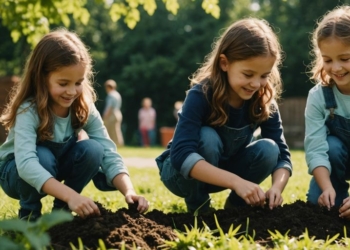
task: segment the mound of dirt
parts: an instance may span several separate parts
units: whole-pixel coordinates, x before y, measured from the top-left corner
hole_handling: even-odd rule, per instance
[[[184,225],[191,229],[194,224],[194,215],[187,213],[170,213],[166,214],[158,210],[154,210],[144,214],[140,214],[136,211],[135,206],[129,207],[129,209],[123,208],[114,212],[104,208],[99,204],[101,212],[101,216],[92,218],[82,219],[76,216],[72,221],[55,226],[49,230],[52,247],[57,250],[70,248],[69,242],[78,247],[78,237],[80,237],[84,245],[87,249],[97,249],[99,239],[103,240],[107,248],[119,248],[123,240],[126,245],[126,249],[132,249],[133,245],[137,246],[141,249],[157,249],[157,247],[164,244],[164,240],[173,240],[177,238],[174,229],[185,231]],[[251,236],[255,235],[255,240],[261,244],[271,244],[269,230],[273,232],[277,231],[284,235],[288,232],[288,237],[297,237],[303,234],[307,228],[310,237],[325,240],[338,234],[340,238],[344,237],[344,226],[349,233],[350,231],[350,221],[343,219],[339,217],[338,208],[333,208],[329,211],[318,206],[303,202],[299,200],[291,204],[286,204],[280,207],[270,210],[267,208],[255,207],[242,207],[234,209],[230,211],[221,210],[217,210],[210,214],[198,216],[198,226],[203,226],[202,221],[212,230],[216,228],[214,215],[215,213],[220,226],[226,233],[231,225],[237,226],[241,225],[240,231],[248,229],[248,234]]]

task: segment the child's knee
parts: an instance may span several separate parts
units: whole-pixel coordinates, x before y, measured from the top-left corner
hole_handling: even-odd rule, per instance
[[[104,149],[102,145],[98,142],[94,140],[88,139],[90,140],[85,140],[78,142],[79,148],[81,152],[81,156],[85,157],[83,158],[88,158],[92,160],[97,160],[101,161],[104,153]]]
[[[199,152],[205,159],[208,155],[210,156],[214,154],[218,155],[222,154],[223,150],[223,144],[218,134],[213,128],[209,127],[202,127],[200,132],[199,147]]]
[[[57,173],[57,168],[56,166],[57,162],[56,158],[50,150],[49,148],[41,146],[37,146],[37,155],[39,159],[39,163],[52,175],[55,177],[56,177]]]
[[[272,140],[270,139],[261,139],[255,142],[257,145],[256,150],[254,151],[257,155],[258,159],[259,157],[261,161],[265,161],[268,162],[267,164],[274,166],[277,164],[278,158],[280,153],[278,145]]]
[[[347,161],[348,159],[348,150],[344,144],[342,142],[338,141],[338,143],[334,143],[334,140],[333,143],[329,143],[329,147],[328,154],[331,165],[336,165],[339,163],[343,163]]]

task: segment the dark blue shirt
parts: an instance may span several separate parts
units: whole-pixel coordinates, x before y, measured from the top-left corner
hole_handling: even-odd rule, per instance
[[[202,89],[202,84],[198,84],[191,88],[188,92],[182,108],[179,112],[179,118],[176,127],[173,140],[169,144],[167,149],[157,160],[164,160],[170,154],[172,166],[178,170],[186,178],[190,178],[189,173],[197,161],[205,159],[198,153],[198,148],[201,126],[211,126],[208,121],[211,110],[210,104],[211,100],[210,90],[207,98]],[[283,130],[281,118],[278,109],[277,104],[274,104],[276,111],[271,114],[269,119],[257,125],[261,127],[261,137],[271,139],[277,143],[280,150],[280,156],[275,170],[279,168],[285,168],[292,172],[292,166],[290,158],[290,153],[283,134]],[[246,101],[244,105],[239,109],[228,106],[228,119],[226,126],[233,128],[241,128],[253,123],[249,118],[249,107],[250,101]]]

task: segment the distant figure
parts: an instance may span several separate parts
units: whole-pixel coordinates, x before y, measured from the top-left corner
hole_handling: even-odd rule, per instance
[[[174,103],[174,107],[173,114],[177,122],[178,118],[178,111],[182,108],[183,102],[181,101],[177,101]]]
[[[103,114],[104,125],[106,126],[109,135],[113,142],[118,146],[124,146],[124,141],[122,132],[121,127],[122,119],[123,117],[121,111],[122,99],[120,94],[117,90],[117,84],[113,79],[109,79],[104,84],[107,95],[105,108]]]
[[[155,132],[156,116],[156,112],[154,108],[152,106],[152,100],[147,97],[143,99],[141,104],[142,106],[139,110],[138,114],[139,126],[139,130],[141,137],[141,145],[145,147],[154,146],[155,144],[155,136],[156,136]]]

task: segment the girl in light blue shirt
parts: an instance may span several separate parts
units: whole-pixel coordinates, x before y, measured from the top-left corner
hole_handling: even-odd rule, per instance
[[[327,13],[318,24],[313,34],[313,53],[315,57],[312,66],[312,79],[318,84],[309,91],[305,113],[306,130],[305,139],[305,147],[306,159],[309,170],[309,173],[313,175],[311,179],[309,189],[307,195],[307,200],[312,203],[327,207],[329,209],[334,206],[340,207],[339,209],[340,217],[350,219],[350,201],[348,192],[350,176],[350,6],[341,6]]]
[[[42,205],[40,199],[49,194],[55,198],[53,208],[73,211],[83,218],[100,214],[98,207],[90,198],[80,195],[84,187],[92,180],[100,190],[119,190],[125,197],[126,203],[138,203],[138,211],[145,212],[148,208],[148,203],[145,198],[136,194],[121,156],[116,151],[116,147],[109,137],[100,115],[94,104],[96,97],[92,84],[92,73],[91,58],[84,44],[75,33],[60,29],[45,35],[32,52],[26,64],[24,74],[19,84],[15,85],[10,96],[10,100],[1,116],[2,123],[9,132],[6,141],[0,148],[0,184],[6,194],[20,202],[19,218],[33,220],[40,218]],[[82,140],[82,131],[86,135]]]

